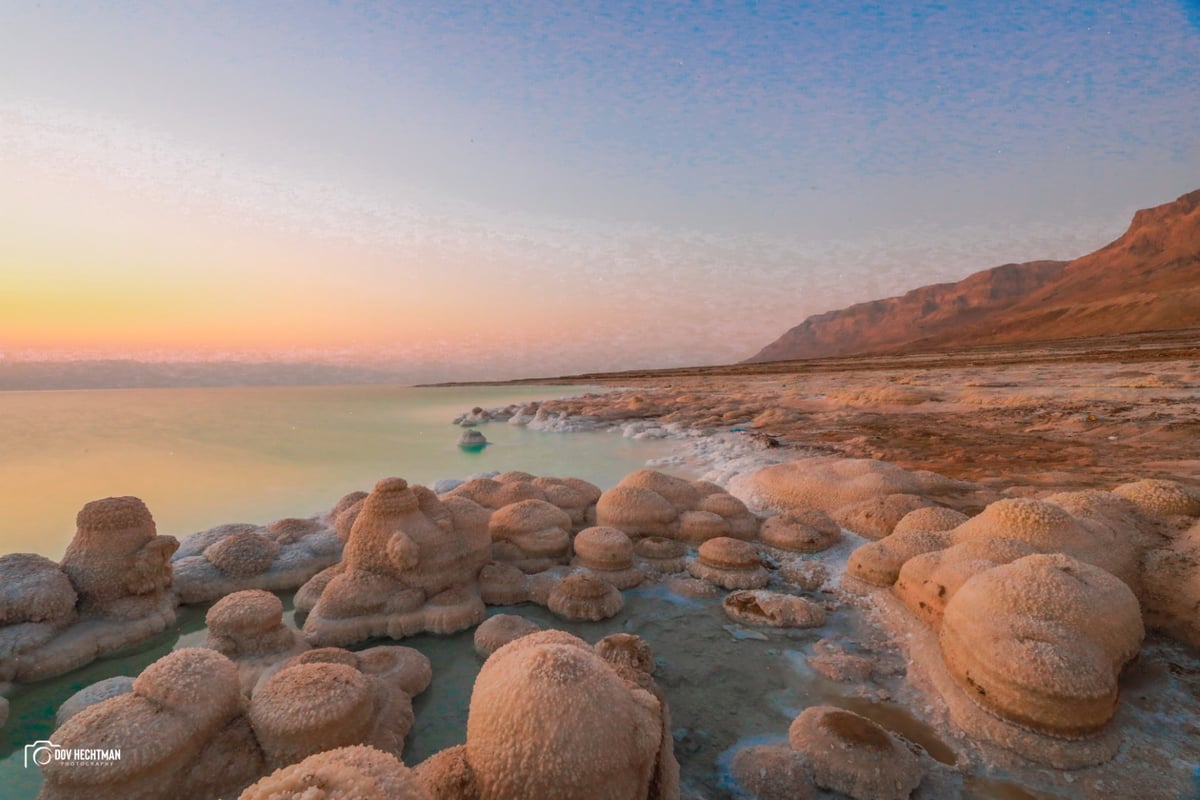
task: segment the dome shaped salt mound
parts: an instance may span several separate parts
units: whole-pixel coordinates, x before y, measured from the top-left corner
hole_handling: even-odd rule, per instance
[[[790,628],[808,628],[819,627],[825,624],[826,614],[824,607],[798,596],[763,590],[742,590],[732,592],[726,596],[722,604],[726,614],[732,619],[743,624]]]
[[[180,544],[174,537],[157,535],[155,523],[144,503],[136,497],[112,497],[87,503],[77,515],[77,531],[66,551],[60,565],[72,583],[79,597],[81,611],[95,610],[116,618],[137,618],[158,607],[172,582],[170,558]]]
[[[654,492],[665,499],[679,512],[696,509],[703,495],[689,481],[649,469],[642,469],[628,474],[619,482],[618,486],[642,488]]]
[[[596,506],[596,521],[598,525],[619,528],[635,539],[646,536],[674,537],[677,533],[678,511],[666,498],[647,488],[618,485],[601,494]]]
[[[914,494],[897,493],[865,499],[834,510],[832,516],[840,526],[853,531],[869,539],[881,539],[891,534],[896,526],[903,517],[915,510],[933,506],[932,502]]]
[[[624,532],[617,528],[594,526],[583,530],[574,539],[575,557],[572,564],[587,569],[595,576],[611,584],[619,590],[632,588],[643,582],[644,574],[634,566],[634,543]]]
[[[865,500],[895,494],[908,494],[939,500],[955,507],[961,503],[972,503],[980,487],[924,471],[910,472],[890,463],[868,459],[849,459],[837,457],[821,457],[794,461],[767,467],[733,481],[731,487],[739,496],[752,499],[755,504],[778,511],[806,508],[816,508],[828,512]]]
[[[952,530],[968,520],[968,516],[956,510],[940,506],[923,506],[906,513],[895,525],[891,534],[919,531],[934,532]]]
[[[537,572],[569,561],[571,520],[568,514],[547,501],[529,499],[507,505],[492,513],[488,528],[492,543],[492,556],[495,560],[512,563],[526,572]]]
[[[447,493],[446,497],[463,497],[491,510],[496,510],[520,501],[532,499],[546,501],[545,493],[528,481],[514,481],[506,483],[487,478],[476,478],[466,482]]]
[[[261,574],[269,568],[280,552],[280,542],[251,530],[231,535],[209,546],[203,553],[204,557],[225,575],[235,578],[246,578]]]
[[[610,618],[616,615],[623,606],[623,599],[619,591],[611,584],[588,573],[571,574],[559,581],[549,594],[547,606],[551,612],[566,619],[597,621]]]
[[[1193,646],[1200,647],[1200,614],[1196,613],[1200,605],[1200,521],[1166,546],[1147,550],[1142,561],[1144,574],[1143,589],[1145,620],[1148,627],[1157,629]]]
[[[514,565],[503,563],[492,563],[482,568],[478,577],[482,600],[489,605],[513,605],[530,601],[526,575]]]
[[[577,478],[536,477],[529,480],[531,484],[543,492],[546,500],[566,512],[571,520],[573,530],[580,530],[595,522],[595,505],[602,493],[599,487]]]
[[[717,487],[701,482],[694,482],[692,485],[702,492],[709,492],[702,496],[696,508],[698,512],[714,514],[720,517],[726,524],[730,537],[746,540],[754,539],[758,534],[761,522],[740,499]],[[683,525],[681,516],[681,534]],[[709,490],[710,485],[715,491]]]
[[[708,541],[700,546],[697,558],[688,564],[688,571],[694,577],[727,589],[757,589],[766,586],[770,576],[762,565],[760,556],[756,548],[747,542],[726,537],[720,537]]]
[[[42,768],[45,783],[39,797],[45,800],[90,797],[136,798],[213,796],[234,791],[250,782],[261,767],[261,755],[250,736],[247,745],[224,763],[219,775],[197,776],[197,769],[223,738],[241,733],[244,738],[248,730],[237,725],[241,708],[236,668],[228,659],[209,649],[189,648],[173,652],[147,667],[133,682],[132,690],[87,707],[67,720],[51,737],[57,746],[73,749],[121,749],[120,760],[93,762],[52,761]],[[206,783],[203,791],[196,782]]]
[[[916,755],[893,736],[871,720],[849,711],[829,706],[814,706],[806,709],[794,720],[789,729],[789,740],[792,750],[807,754],[814,781],[818,787],[844,794],[856,800],[906,800],[921,782],[924,772]]]
[[[302,518],[283,518],[266,525],[267,534],[279,544],[293,544],[304,537],[324,529],[323,525],[314,519]]]
[[[279,598],[272,593],[260,590],[246,590],[225,596],[210,608],[206,615],[207,637],[203,646],[212,649],[233,660],[238,666],[241,684],[247,692],[269,666],[309,647],[294,630],[283,625],[283,606]]]
[[[1102,728],[1115,712],[1118,694],[1117,677],[1126,663],[1137,656],[1144,633],[1138,602],[1126,585],[1106,571],[1062,554],[1035,554],[981,573],[964,583],[945,608],[938,642],[947,671],[976,704],[1001,718],[1036,731],[1069,738],[1086,735]]]
[[[1194,517],[1200,516],[1200,490],[1169,480],[1145,479],[1117,486],[1112,492],[1130,501],[1145,513],[1157,517],[1187,516]]]
[[[841,537],[841,529],[826,513],[815,509],[802,509],[782,513],[769,518],[763,522],[758,538],[765,545],[785,551],[808,554],[821,552],[837,544]]]
[[[414,773],[394,756],[368,746],[349,746],[314,754],[297,763],[279,769],[249,787],[239,796],[239,800],[433,800]]]
[[[304,635],[316,646],[343,645],[377,636],[399,638],[432,629],[445,633],[457,623],[467,628],[483,618],[483,607],[478,595],[477,574],[489,559],[490,543],[486,529],[458,524],[453,514],[426,487],[411,487],[401,478],[381,479],[366,499],[345,546],[341,568],[328,582],[304,623]]]
[[[474,646],[477,654],[486,658],[501,647],[521,637],[542,630],[538,624],[521,616],[509,614],[498,614],[487,619],[476,628],[474,635]]]
[[[77,594],[69,578],[54,561],[36,554],[19,553],[0,556],[0,627],[25,623],[45,623],[56,628],[64,626],[74,620]]]
[[[883,539],[862,545],[850,554],[846,575],[874,586],[887,587],[895,583],[904,564],[910,559],[920,554],[943,549],[950,544],[952,534],[948,532],[913,531],[904,533],[895,533]]]
[[[682,572],[687,569],[686,545],[676,540],[662,537],[652,536],[641,539],[634,544],[634,551],[638,564],[643,570],[659,574],[669,574]]]
[[[603,787],[603,796],[612,800],[659,800],[678,795],[678,785],[669,779],[671,765],[677,767],[669,750],[662,748],[664,707],[652,693],[631,685],[583,642],[560,632],[548,631],[527,635],[496,651],[484,664],[475,683],[470,703],[464,761],[474,780],[480,798],[555,798],[559,800],[590,800]]]
[[[946,605],[967,580],[1000,564],[1006,564],[1037,552],[1033,547],[1024,542],[1001,538],[992,538],[959,543],[946,549],[919,554],[906,561],[901,568],[893,589],[895,593],[913,613],[925,623],[935,627],[940,625]]]

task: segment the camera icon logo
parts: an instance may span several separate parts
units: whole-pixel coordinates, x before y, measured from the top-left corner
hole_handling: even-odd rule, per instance
[[[44,766],[48,764],[53,760],[57,745],[48,740],[38,740],[31,744],[24,745],[24,753],[25,767],[28,768],[32,764],[39,766]]]

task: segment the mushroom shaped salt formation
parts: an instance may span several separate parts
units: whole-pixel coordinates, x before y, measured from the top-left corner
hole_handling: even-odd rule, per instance
[[[527,576],[512,564],[494,563],[483,567],[478,576],[481,596],[486,605],[514,605],[529,601],[530,597],[527,585]]]
[[[477,653],[485,659],[501,647],[518,638],[542,630],[538,624],[521,616],[509,614],[498,614],[487,619],[476,628],[474,635],[474,646]]]
[[[1062,737],[1077,737],[1099,730],[1114,714],[1118,697],[1117,677],[1124,665],[1138,654],[1144,633],[1138,602],[1126,585],[1106,571],[1062,554],[1035,554],[981,573],[964,583],[945,608],[939,636],[940,649],[946,668],[968,697],[985,710],[1024,727]]]
[[[554,586],[549,595],[547,602],[548,609],[558,616],[571,620],[581,620],[598,621],[615,616],[623,606],[623,599],[619,591],[609,583],[588,573],[576,573],[565,577]]]
[[[791,552],[804,553],[817,553],[828,549],[838,543],[841,537],[841,529],[826,513],[815,509],[790,510],[769,518],[762,524],[759,534],[759,541],[770,547]]]
[[[731,619],[744,624],[791,628],[808,628],[819,627],[825,624],[826,614],[824,607],[803,598],[782,593],[763,590],[739,590],[726,596],[722,604],[725,612]]]
[[[1144,479],[1116,487],[1112,492],[1130,501],[1145,513],[1157,517],[1169,517],[1180,516],[1193,517],[1200,516],[1200,491],[1174,481],[1149,479]]]
[[[843,527],[871,539],[881,539],[891,534],[899,521],[910,512],[922,508],[933,506],[932,502],[914,494],[897,493],[867,499],[839,508],[832,512],[833,517]]]
[[[726,537],[720,537],[707,541],[699,547],[698,558],[688,563],[688,570],[693,577],[727,589],[755,589],[765,587],[770,576],[762,565],[759,553],[753,545],[743,541]]]
[[[634,539],[646,536],[674,537],[677,533],[679,512],[666,498],[647,488],[618,485],[601,494],[596,506],[596,520],[598,525],[621,529]]]
[[[63,627],[74,620],[77,594],[69,578],[54,561],[36,554],[19,553],[0,556],[0,626],[7,626],[32,623],[46,626],[48,631]],[[0,680],[4,679],[0,669]]]
[[[580,532],[574,539],[575,558],[572,563],[577,566],[586,568],[595,576],[611,584],[619,590],[629,589],[641,583],[646,576],[633,565],[634,545],[631,539],[620,529],[608,527],[590,527]]]
[[[173,797],[212,797],[235,793],[261,772],[262,756],[242,718],[236,667],[226,657],[208,649],[190,648],[176,651],[151,664],[133,682],[132,690],[87,707],[69,719],[51,735],[57,747],[105,751],[119,746],[121,758],[101,761],[54,760],[42,767],[45,782],[40,797],[44,800],[61,800],[90,797],[148,798]],[[219,769],[210,763],[218,753],[226,756]],[[240,746],[234,751],[226,750],[225,740],[236,740]]]
[[[225,596],[210,608],[205,619],[208,632],[204,647],[215,650],[234,661],[238,666],[242,687],[247,690],[256,683],[261,672],[271,664],[309,648],[297,632],[283,625],[283,606],[279,598],[272,593],[260,590],[246,590]]]
[[[1000,564],[1006,564],[1037,552],[1033,547],[1022,541],[1000,538],[992,538],[959,543],[943,550],[936,550],[916,555],[901,566],[893,591],[909,609],[926,624],[936,627],[940,625],[945,607],[967,580]]]
[[[686,546],[680,541],[662,537],[652,536],[638,540],[634,546],[634,552],[639,566],[643,571],[659,574],[669,574],[683,572],[687,569]]]
[[[892,534],[923,531],[928,532],[950,531],[970,519],[967,515],[953,509],[937,506],[924,506],[915,509],[904,515],[894,526]]]
[[[877,541],[870,542],[854,550],[849,557],[847,575],[871,585],[885,587],[890,586],[897,580],[901,568],[906,561],[922,553],[943,549],[951,543],[951,532],[938,532],[914,531],[889,536]]]
[[[154,521],[144,503],[136,497],[111,497],[87,503],[77,515],[77,531],[61,562],[61,567],[78,593],[81,613],[98,612],[107,617],[124,620],[164,613],[169,605],[173,622],[173,602],[166,595],[172,583],[171,556],[180,545],[174,537],[157,535]]]
[[[490,544],[486,531],[477,527],[459,526],[453,514],[425,487],[410,488],[402,478],[389,478],[379,481],[365,501],[345,548],[341,569],[328,582],[304,624],[304,633],[311,643],[320,646],[347,644],[374,636],[404,637],[430,628],[444,633],[458,625],[469,627],[483,618],[483,608],[477,597],[468,597],[476,592],[476,576],[488,559]]]
[[[441,763],[440,774],[471,775],[480,798],[555,798],[559,800],[583,800],[596,797],[600,786],[604,797],[614,800],[659,800],[679,791],[664,775],[675,762],[671,752],[662,748],[664,707],[653,694],[622,679],[615,670],[583,642],[560,632],[547,631],[527,635],[496,651],[482,666],[472,694],[467,726],[467,740],[459,769],[451,770]]]
[[[789,742],[792,750],[806,754],[816,786],[846,795],[857,800],[906,800],[923,779],[923,770],[916,755],[887,731],[872,721],[855,713],[830,706],[814,706],[806,709],[794,720],[789,730]]]
[[[371,747],[359,745],[339,748],[309,756],[302,761],[279,769],[250,786],[239,796],[239,800],[433,800],[413,772],[394,756]]]
[[[503,507],[492,513],[488,528],[492,542],[492,556],[494,560],[511,563],[528,573],[539,572],[557,564],[565,564],[569,560],[571,521],[567,513],[545,500],[523,500]]]

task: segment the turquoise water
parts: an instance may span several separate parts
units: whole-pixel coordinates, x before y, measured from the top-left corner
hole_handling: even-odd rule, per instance
[[[555,434],[495,423],[479,427],[493,444],[476,453],[456,447],[461,430],[449,423],[456,414],[474,407],[577,394],[584,390],[574,386],[435,388],[348,386],[0,392],[0,552],[34,552],[58,559],[73,535],[75,514],[87,501],[113,495],[135,495],[146,501],[161,533],[180,536],[227,522],[265,523],[285,516],[305,516],[328,509],[346,492],[369,489],[381,476],[398,475],[418,484],[490,470],[522,469],[535,474],[580,477],[607,488],[625,474],[668,452],[666,443],[627,440],[615,433]]]

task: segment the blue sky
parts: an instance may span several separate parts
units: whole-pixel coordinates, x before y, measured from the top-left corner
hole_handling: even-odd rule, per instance
[[[740,359],[809,314],[1012,260],[1079,255],[1118,236],[1134,209],[1165,202],[1200,185],[1200,13],[1195,2],[861,4],[741,3],[468,4],[307,3],[15,4],[0,9],[0,139],[15,158],[49,175],[75,203],[87,185],[110,210],[139,192],[186,220],[203,204],[208,219],[248,226],[246,253],[223,252],[223,271],[246,282],[271,281],[294,255],[262,244],[276,228],[353,242],[298,270],[321,293],[320,272],[437,294],[458,287],[481,327],[443,333],[433,319],[421,329],[442,355],[499,338],[522,355],[510,367],[608,367],[613,341],[630,366]],[[521,297],[504,297],[516,310],[500,314],[467,292],[508,280],[540,291],[551,303],[572,303],[606,286],[589,329],[556,317],[539,338]],[[90,213],[82,201],[66,218],[50,193],[34,200],[10,183],[0,201],[31,218],[59,216],[59,235]],[[379,335],[361,348],[346,340],[326,348],[341,358],[408,358]],[[657,353],[627,333],[632,318],[659,335]],[[26,242],[42,269],[55,270],[52,247]],[[167,243],[157,269],[199,269],[171,259]],[[424,276],[430,269],[455,279],[437,287]],[[398,329],[394,338],[411,342],[420,332]],[[599,333],[611,344],[590,349]],[[520,328],[520,341],[498,331]]]

